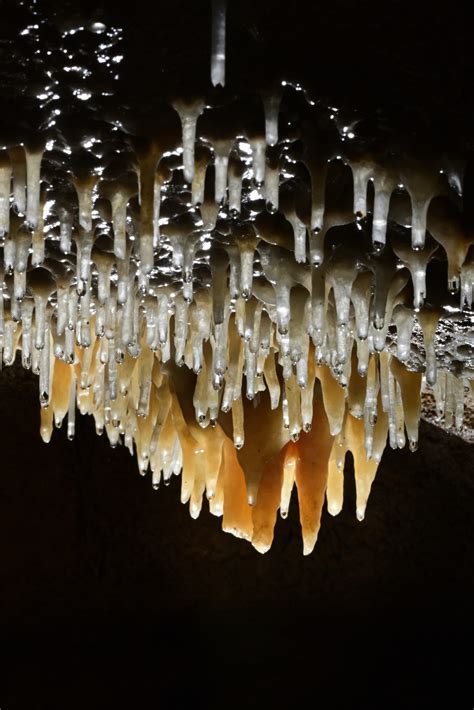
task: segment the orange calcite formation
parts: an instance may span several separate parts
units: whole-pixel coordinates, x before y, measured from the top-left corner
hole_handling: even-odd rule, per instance
[[[101,339],[94,335],[89,351],[76,347],[74,364],[50,357],[52,389],[49,404],[41,409],[41,435],[46,442],[50,440],[54,424],[59,427],[65,417],[69,416],[69,435],[73,436],[74,408],[69,405],[77,399],[81,412],[93,415],[99,432],[105,427],[111,443],[116,443],[119,437],[136,453],[141,474],[151,468],[154,487],[168,483],[171,475],[181,473],[181,501],[189,504],[191,517],[199,517],[204,495],[208,500],[211,513],[223,517],[222,530],[250,541],[259,552],[265,552],[271,547],[278,510],[286,518],[293,488],[296,487],[303,541],[303,552],[308,555],[316,544],[324,501],[332,515],[339,513],[343,504],[343,470],[346,453],[351,451],[354,461],[358,519],[363,520],[370,491],[387,438],[390,418],[400,428],[406,427],[410,440],[415,440],[420,407],[421,375],[407,372],[395,358],[390,358],[390,368],[382,368],[378,354],[371,356],[368,375],[364,379],[357,373],[357,357],[352,357],[348,388],[342,388],[333,377],[328,366],[314,363],[314,348],[310,348],[308,363],[311,384],[304,389],[296,388],[293,417],[300,420],[309,396],[312,414],[310,426],[291,436],[289,422],[278,408],[272,409],[269,393],[261,391],[254,400],[244,399],[239,425],[245,433],[245,444],[238,450],[234,445],[235,434],[231,415],[221,412],[213,423],[204,427],[197,422],[191,395],[199,390],[201,398],[213,394],[199,386],[199,377],[188,370],[187,374],[172,363],[163,363],[161,350],[154,352],[145,346],[139,358],[128,357],[116,367],[117,398],[111,401],[104,387],[107,367],[101,358]],[[287,401],[290,389],[282,378],[281,367],[276,365],[275,375]],[[389,391],[388,411],[384,410],[382,391]],[[277,361],[277,352],[271,349],[267,359]]]

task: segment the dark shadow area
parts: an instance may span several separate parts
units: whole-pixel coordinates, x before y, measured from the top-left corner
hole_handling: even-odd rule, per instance
[[[17,368],[2,372],[0,427],[2,431],[2,474],[0,478],[1,664],[0,707],[4,710],[22,709],[138,707],[265,707],[321,701],[323,707],[429,707],[442,701],[445,707],[471,707],[473,557],[472,476],[473,451],[469,445],[426,424],[422,426],[421,447],[417,453],[386,451],[373,489],[365,522],[356,521],[353,474],[349,461],[346,470],[346,497],[343,512],[335,519],[325,513],[315,554],[303,558],[296,500],[286,521],[278,521],[274,547],[263,557],[246,543],[220,532],[220,521],[205,510],[195,522],[179,500],[179,478],[168,487],[153,492],[150,477],[140,478],[134,461],[124,449],[111,450],[105,438],[97,438],[90,419],[80,418],[75,442],[68,442],[64,429],[56,432],[51,446],[42,445],[38,432],[37,382]]]

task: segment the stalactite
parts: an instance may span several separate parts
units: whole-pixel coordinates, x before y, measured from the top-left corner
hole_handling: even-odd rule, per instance
[[[354,458],[357,518],[362,521],[384,446],[417,448],[422,387],[432,387],[439,415],[458,430],[464,424],[464,389],[472,385],[472,313],[474,278],[474,237],[460,206],[462,171],[444,167],[457,192],[439,170],[444,160],[430,153],[421,157],[394,142],[382,147],[343,124],[335,109],[310,100],[302,89],[283,82],[242,99],[219,90],[172,97],[153,106],[150,123],[141,116],[125,130],[116,121],[108,136],[106,117],[94,137],[70,148],[52,123],[48,134],[2,143],[0,162],[0,361],[11,366],[20,351],[22,365],[39,376],[40,433],[44,441],[66,420],[68,438],[74,438],[76,409],[94,417],[97,433],[104,432],[113,447],[123,445],[136,455],[139,473],[150,476],[153,489],[181,473],[181,499],[197,519],[206,495],[211,513],[222,517],[222,529],[249,541],[261,553],[271,546],[278,512],[286,519],[296,489],[305,555],[316,543],[325,499],[331,516],[343,509],[344,463],[348,451]],[[214,86],[225,83],[225,1],[214,1],[210,76]],[[447,342],[452,361],[442,352]]]
[[[212,37],[211,60],[211,81],[214,86],[220,85],[225,86],[225,56],[226,34],[226,0],[213,0],[212,7]]]

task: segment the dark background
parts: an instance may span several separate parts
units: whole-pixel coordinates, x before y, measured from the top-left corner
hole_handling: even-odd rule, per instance
[[[278,522],[273,549],[263,558],[246,543],[220,532],[220,521],[204,511],[196,522],[179,502],[179,479],[154,493],[149,477],[142,479],[127,451],[110,449],[104,437],[97,439],[91,420],[79,419],[76,440],[69,443],[62,429],[49,447],[40,442],[37,382],[17,368],[0,374],[0,605],[0,709],[242,707],[302,706],[364,708],[472,707],[473,447],[424,423],[418,453],[386,451],[372,493],[365,522],[356,522],[353,474],[348,462],[345,507],[335,520],[325,513],[316,552],[303,559],[295,500],[287,521]],[[425,3],[382,2],[260,3],[234,2],[229,15],[228,81],[237,88],[246,82],[264,86],[282,71],[295,74],[327,98],[388,117],[397,130],[465,146],[469,151],[473,121],[472,74],[472,29],[463,3],[445,3],[440,11]],[[178,88],[207,81],[209,62],[209,4],[201,2],[139,3],[125,7],[110,3],[58,3],[51,0],[42,4],[49,12],[111,15],[127,29],[127,59],[117,101],[144,101],[172,76]],[[2,32],[15,31],[16,14],[7,2]]]
[[[111,450],[105,438],[97,438],[91,419],[79,418],[76,440],[70,443],[61,429],[49,446],[41,443],[38,432],[39,422],[36,379],[20,370],[3,372],[1,394],[2,467],[0,481],[0,555],[1,611],[0,708],[100,708],[263,707],[317,703],[322,707],[379,708],[472,707],[473,480],[473,447],[427,424],[421,424],[421,446],[417,453],[386,451],[373,488],[365,522],[357,523],[352,466],[346,466],[345,510],[335,519],[325,513],[315,553],[303,558],[296,499],[287,520],[277,522],[275,543],[268,555],[260,556],[251,546],[220,531],[220,520],[204,510],[196,522],[179,501],[179,478],[155,493],[149,477],[139,477],[134,461],[124,449]]]

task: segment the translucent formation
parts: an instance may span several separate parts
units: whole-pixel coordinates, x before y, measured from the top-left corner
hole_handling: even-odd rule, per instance
[[[226,29],[226,0],[213,0],[212,7],[212,38],[211,61],[211,81],[214,86],[220,85],[225,86],[225,51]]]
[[[181,473],[181,498],[196,519],[206,495],[211,513],[223,517],[223,529],[247,540],[261,553],[270,548],[277,514],[287,517],[293,488],[297,494],[305,555],[315,547],[324,503],[333,516],[343,507],[343,468],[347,451],[354,457],[357,519],[364,519],[369,493],[385,446],[417,448],[422,390],[432,387],[439,415],[456,428],[462,427],[464,392],[474,380],[472,291],[474,285],[473,236],[464,221],[457,192],[450,187],[436,155],[414,155],[392,146],[371,150],[334,120],[334,109],[295,97],[297,90],[286,84],[251,99],[226,101],[199,96],[173,98],[157,108],[152,130],[138,136],[123,132],[120,150],[108,134],[71,149],[56,135],[51,144],[13,141],[0,152],[0,354],[3,365],[11,365],[19,351],[23,366],[38,374],[42,440],[66,419],[68,437],[74,437],[76,408],[94,417],[97,434],[105,432],[112,446],[123,444],[135,455],[142,475],[150,471],[153,488]],[[212,84],[224,84],[225,3],[213,3]],[[442,356],[446,320],[457,321],[465,342],[457,341],[456,357],[447,364]],[[58,179],[55,165],[67,164]]]

